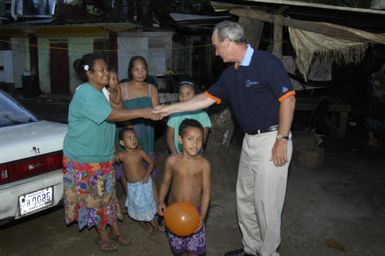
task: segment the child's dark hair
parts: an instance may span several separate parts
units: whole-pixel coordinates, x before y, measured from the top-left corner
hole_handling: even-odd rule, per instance
[[[204,130],[203,127],[199,121],[192,119],[186,119],[184,120],[183,120],[179,127],[178,134],[181,136],[183,136],[188,128],[198,128],[202,130],[202,134]]]
[[[144,57],[140,56],[134,56],[130,59],[128,69],[128,76],[131,81],[132,77],[132,71],[134,64],[135,61],[138,60],[142,60],[146,69],[148,72],[148,67],[147,62]],[[148,73],[147,71],[147,75],[148,75]]]
[[[193,82],[189,80],[183,80],[179,82],[179,89],[180,91],[180,87],[183,86],[189,86],[194,92],[196,94],[198,93],[198,89],[196,85]]]
[[[119,140],[123,140],[124,134],[129,131],[132,131],[135,135],[135,132],[133,128],[129,127],[123,127],[119,132],[118,136]]]
[[[108,69],[109,72],[112,72],[116,74],[118,73],[115,67],[111,66],[109,66]]]
[[[78,77],[82,82],[88,82],[87,71],[93,71],[94,66],[96,61],[100,59],[104,61],[106,60],[101,56],[93,53],[89,53],[82,56],[83,57],[74,61],[73,66]]]

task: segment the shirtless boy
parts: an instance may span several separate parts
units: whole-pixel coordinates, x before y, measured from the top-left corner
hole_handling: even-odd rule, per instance
[[[179,202],[187,202],[192,204],[197,208],[200,213],[200,223],[195,233],[190,236],[184,237],[177,236],[168,231],[168,236],[171,249],[175,255],[179,255],[185,253],[189,255],[200,255],[204,254],[206,249],[205,236],[205,230],[204,223],[209,205],[211,186],[211,169],[209,161],[199,154],[202,147],[203,139],[203,128],[199,121],[189,119],[185,119],[181,124],[179,128],[179,141],[183,149],[182,155],[172,155],[168,157],[166,161],[163,180],[160,188],[158,208],[159,215],[163,216],[166,209],[165,198],[170,189],[168,204]]]
[[[155,217],[156,213],[156,203],[154,199],[153,192],[152,181],[150,175],[154,167],[154,162],[150,156],[143,150],[139,148],[137,138],[133,129],[125,126],[119,133],[119,143],[124,149],[124,151],[117,153],[119,159],[123,164],[124,175],[127,181],[127,196],[125,205],[128,210],[128,215],[133,219],[138,221],[144,229],[148,229],[145,226],[150,224],[150,232],[154,234],[159,230],[158,224]],[[147,162],[147,167],[146,169],[143,162]]]

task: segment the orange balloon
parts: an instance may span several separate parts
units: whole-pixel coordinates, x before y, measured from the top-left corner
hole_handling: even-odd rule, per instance
[[[178,203],[174,203],[167,207],[164,216],[164,220],[167,227],[173,234],[180,236],[190,236],[198,228],[200,216],[198,210],[191,203],[179,202]]]

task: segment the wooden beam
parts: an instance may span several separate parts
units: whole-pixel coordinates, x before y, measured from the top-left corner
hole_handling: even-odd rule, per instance
[[[273,50],[273,54],[279,58],[282,57],[282,44],[283,38],[282,40],[283,34],[283,29],[282,18],[284,18],[280,15],[275,15],[274,18],[274,31]]]
[[[280,15],[270,14],[266,12],[258,10],[248,9],[232,9],[229,13],[242,17],[247,17],[260,20],[266,22],[273,23],[277,20],[277,16],[281,16],[282,24],[284,26],[295,28],[311,32],[316,33],[322,34],[330,37],[337,38],[354,41],[376,43],[385,44],[385,36],[351,28],[329,23],[323,22],[316,22],[294,19]]]

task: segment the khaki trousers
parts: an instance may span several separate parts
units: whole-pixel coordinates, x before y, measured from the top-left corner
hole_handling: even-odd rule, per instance
[[[291,158],[293,149],[291,139],[287,143],[289,161],[283,167],[276,167],[271,160],[272,149],[276,139],[277,131],[253,135],[249,135],[245,134],[243,141],[238,173],[236,193],[238,221],[243,237],[243,243],[245,252],[252,255],[271,256],[279,256],[277,250],[281,241],[280,233],[281,223],[281,218],[285,196],[289,163]]]

